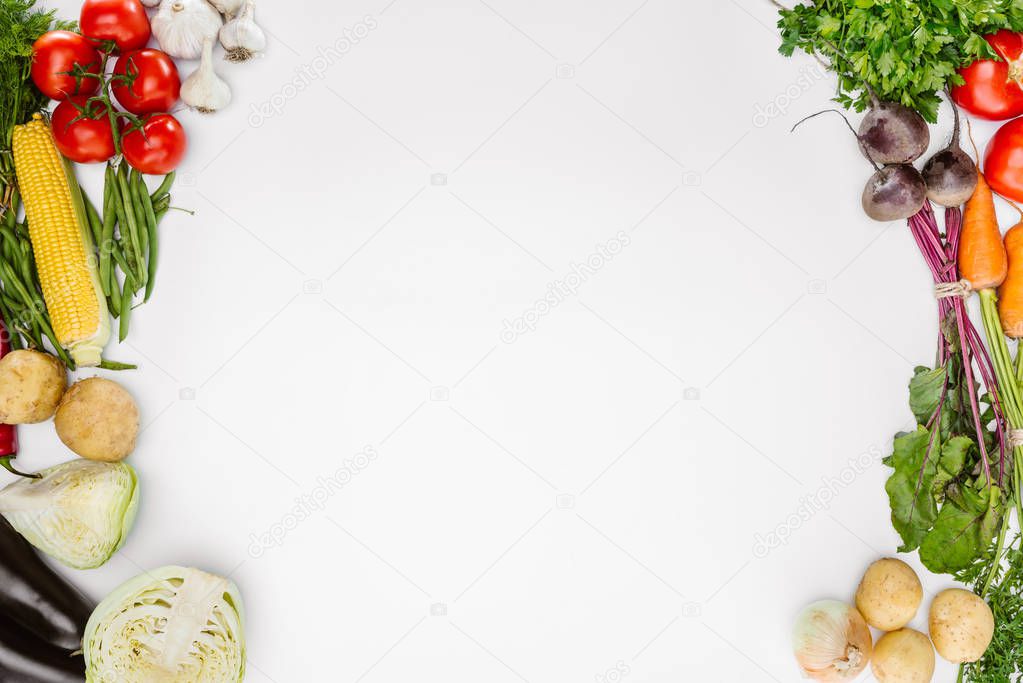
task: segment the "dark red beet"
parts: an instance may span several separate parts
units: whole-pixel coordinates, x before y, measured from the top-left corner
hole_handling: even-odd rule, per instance
[[[920,157],[926,150],[929,144],[929,129],[925,120],[914,110],[900,104],[891,102],[876,102],[864,117],[859,128],[858,137],[865,153],[876,164],[898,164],[910,162]]]
[[[926,186],[922,176],[914,167],[908,164],[897,164],[882,168],[875,172],[867,182],[862,197],[862,205],[865,212],[870,218],[879,221],[889,221],[906,219],[918,212],[926,200]]]

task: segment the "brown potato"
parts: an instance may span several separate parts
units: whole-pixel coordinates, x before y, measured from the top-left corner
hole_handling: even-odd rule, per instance
[[[869,625],[885,631],[892,631],[902,628],[913,619],[922,600],[923,593],[920,581],[913,569],[903,561],[893,558],[884,558],[872,563],[865,573],[857,590],[855,600],[855,605]]]
[[[871,665],[873,676],[881,683],[929,683],[932,679],[935,666],[935,658],[934,649],[926,635],[914,630],[905,628],[885,634],[875,643]]]
[[[102,378],[94,377],[77,382],[68,389],[58,406],[55,418],[55,426],[60,440],[79,456],[98,461],[113,462],[122,460],[134,450],[139,427],[139,412],[135,401],[125,389],[115,382]]]
[[[943,658],[954,663],[975,662],[981,658],[990,644],[994,634],[994,618],[991,609],[979,596],[968,590],[953,588],[940,592],[932,602],[929,617],[929,630],[936,649]]]
[[[24,424],[44,422],[53,416],[62,395],[66,387],[66,372],[63,363],[57,358],[47,353],[31,350],[16,350],[0,358],[0,424]]]

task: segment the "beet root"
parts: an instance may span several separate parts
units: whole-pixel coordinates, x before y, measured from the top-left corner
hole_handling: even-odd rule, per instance
[[[896,164],[879,169],[873,174],[865,186],[862,197],[862,205],[865,212],[870,218],[879,221],[889,221],[906,219],[915,214],[922,208],[926,198],[927,187],[921,174],[910,164]]]
[[[857,136],[867,157],[877,164],[899,164],[908,163],[920,157],[926,150],[930,141],[929,127],[921,115],[914,110],[894,102],[877,102],[867,113],[861,122]]]

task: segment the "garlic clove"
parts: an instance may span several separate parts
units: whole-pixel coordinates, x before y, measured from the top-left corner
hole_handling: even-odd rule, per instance
[[[265,33],[254,21],[254,0],[246,0],[240,13],[225,23],[219,33],[220,41],[227,51],[226,59],[235,62],[243,62],[265,49],[266,45]]]
[[[195,59],[201,56],[205,37],[215,38],[223,22],[218,12],[205,0],[162,0],[156,13],[151,20],[152,31],[162,50],[174,57],[185,59]]]
[[[837,683],[852,681],[865,669],[870,660],[873,648],[872,636],[864,619],[854,607],[835,600],[822,600],[807,606],[798,617],[793,633],[793,646],[797,661],[805,677],[818,681]]]
[[[157,7],[160,3],[161,0],[140,0],[145,7],[150,8]]]
[[[244,4],[245,0],[209,0],[212,5],[222,14],[229,18],[234,16],[241,9]]]
[[[213,47],[213,40],[210,36],[203,41],[201,62],[199,66],[182,84],[180,94],[182,101],[202,113],[211,113],[221,109],[229,104],[231,97],[231,90],[227,83],[217,75],[213,67],[212,51]]]

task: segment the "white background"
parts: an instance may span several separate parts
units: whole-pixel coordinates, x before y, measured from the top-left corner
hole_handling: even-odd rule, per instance
[[[127,546],[99,571],[65,573],[97,599],[140,571],[166,564],[192,565],[233,577],[246,598],[250,682],[594,681],[620,666],[634,682],[798,681],[788,638],[794,616],[805,603],[827,597],[850,600],[865,565],[896,550],[878,459],[909,420],[905,387],[913,366],[932,360],[936,333],[928,275],[903,223],[876,224],[863,217],[858,198],[870,171],[838,118],[822,117],[789,134],[794,121],[828,105],[834,83],[809,57],[780,58],[773,10],[767,1],[589,0],[319,0],[259,4],[258,19],[272,34],[265,58],[244,65],[216,64],[236,95],[230,108],[210,117],[182,111],[192,144],[175,189],[175,203],[197,211],[166,218],[157,295],[136,317],[129,343],[108,349],[109,358],[140,363],[139,371],[117,375],[140,400],[145,428],[132,462],[143,480],[141,512]],[[536,301],[622,230],[630,242],[510,344],[500,338],[504,323],[536,310]],[[49,425],[23,430],[23,467],[36,469],[69,458]],[[300,521],[294,511],[366,447],[377,457]],[[806,520],[790,518],[827,488],[834,500]],[[364,35],[340,57],[319,52],[348,35]],[[758,554],[756,539],[781,530],[785,544]],[[100,169],[81,169],[83,184],[98,197]],[[929,596],[949,581],[921,574]],[[944,119],[931,147],[940,148],[950,127]],[[940,664],[935,680],[952,680],[953,667]],[[52,2],[74,18],[78,2]]]

